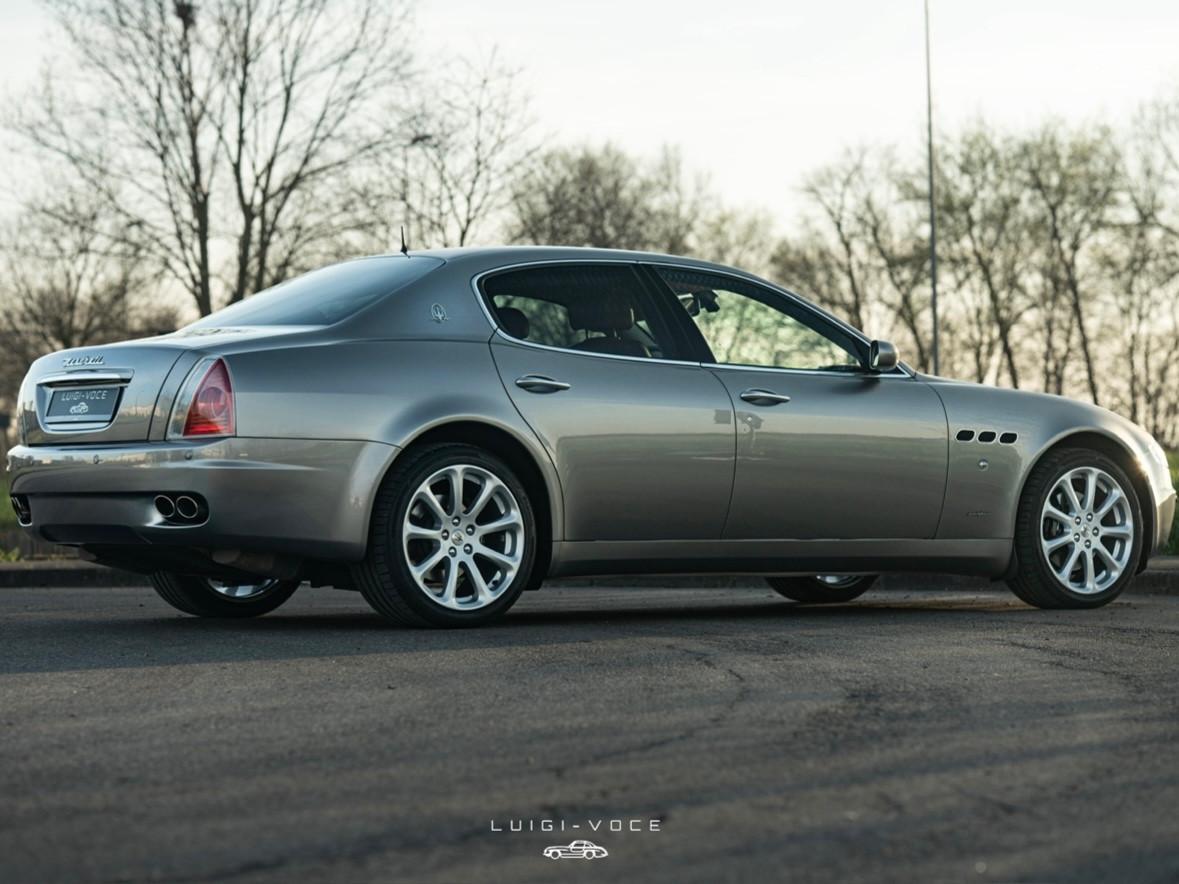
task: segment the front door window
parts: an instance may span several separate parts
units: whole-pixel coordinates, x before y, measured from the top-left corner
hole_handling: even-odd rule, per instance
[[[794,306],[772,291],[735,278],[687,269],[656,266],[655,270],[693,320],[718,364],[838,372],[861,371],[862,362],[855,339],[835,327],[819,331],[814,316],[807,311],[788,309]]]

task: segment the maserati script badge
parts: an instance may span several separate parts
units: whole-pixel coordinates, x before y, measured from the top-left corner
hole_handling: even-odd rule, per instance
[[[100,355],[84,355],[82,356],[76,356],[68,357],[63,360],[64,367],[74,367],[104,364],[104,356]]]

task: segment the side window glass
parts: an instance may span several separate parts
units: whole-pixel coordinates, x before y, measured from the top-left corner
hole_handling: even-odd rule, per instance
[[[523,341],[575,351],[642,358],[674,358],[672,338],[653,300],[634,269],[628,265],[581,265],[555,264],[520,269],[493,275],[482,281],[483,293],[501,329],[509,336]]]
[[[677,300],[694,322],[711,350],[716,362],[725,364],[843,372],[860,370],[862,365],[854,339],[837,328],[830,328],[803,310],[791,311],[787,302],[776,293],[735,278],[684,269],[656,266],[655,271],[671,289]]]

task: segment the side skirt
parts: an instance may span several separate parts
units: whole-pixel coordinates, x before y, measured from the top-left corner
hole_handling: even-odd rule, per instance
[[[1011,539],[968,540],[904,539],[875,539],[871,540],[762,540],[682,541],[555,541],[553,563],[549,577],[655,574],[789,574],[917,572],[1003,577],[1013,554]]]

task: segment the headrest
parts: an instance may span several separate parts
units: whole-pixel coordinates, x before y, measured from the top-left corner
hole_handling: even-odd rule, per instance
[[[610,293],[603,293],[592,299],[580,299],[568,305],[569,323],[573,330],[586,330],[600,333],[629,330],[634,324],[634,310],[626,297]]]
[[[521,339],[526,339],[530,331],[530,323],[527,317],[521,310],[511,307],[501,307],[496,310],[500,325],[505,333],[514,338]]]

